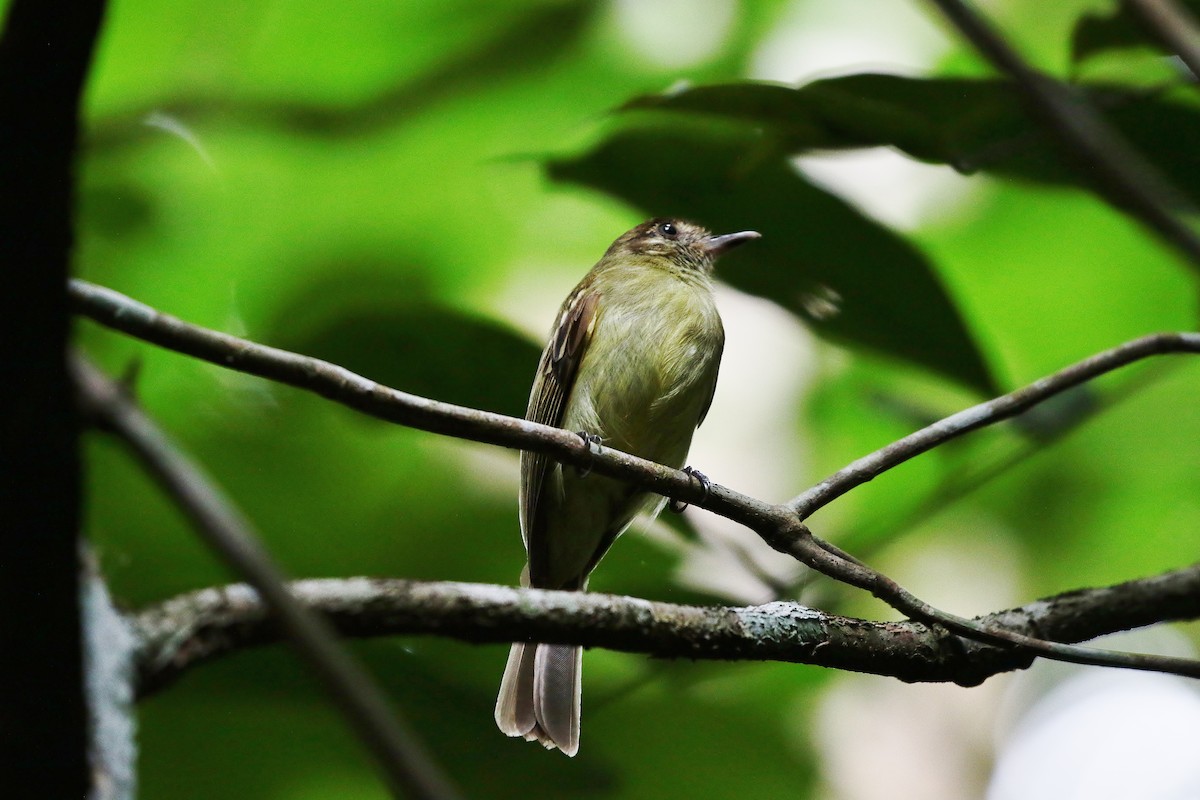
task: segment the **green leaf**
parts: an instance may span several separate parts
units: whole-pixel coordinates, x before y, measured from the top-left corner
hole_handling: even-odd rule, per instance
[[[1086,174],[1074,169],[1045,131],[1031,119],[1012,83],[996,79],[919,79],[877,74],[860,74],[812,82],[799,88],[773,84],[741,83],[698,87],[672,93],[639,97],[627,104],[626,109],[651,109],[689,116],[714,117],[763,128],[778,138],[787,152],[893,146],[922,161],[947,164],[964,173],[986,171],[1045,183],[1075,185],[1091,190]],[[1084,97],[1103,112],[1111,124],[1185,191],[1200,203],[1200,152],[1189,144],[1196,138],[1183,132],[1200,132],[1200,108],[1170,99],[1163,93],[1105,84],[1081,87]]]
[[[714,116],[765,127],[780,138],[788,152],[799,153],[814,150],[845,149],[892,145],[921,160],[951,164],[965,173],[973,170],[976,159],[967,157],[989,143],[1028,129],[1011,87],[1005,82],[958,79],[914,79],[882,74],[859,74],[813,82],[797,89],[785,85],[748,82],[697,87],[671,93],[638,97],[626,104],[626,110],[651,109],[684,114]]]
[[[245,35],[175,46],[155,42],[171,51],[163,58],[179,58],[178,51],[197,50],[216,65],[238,64],[235,74],[227,75],[216,68],[188,85],[153,89],[155,82],[146,80],[138,47],[110,55],[106,50],[101,66],[113,70],[118,83],[128,83],[128,94],[144,95],[137,106],[118,105],[103,94],[89,99],[93,113],[100,112],[88,127],[88,144],[96,152],[141,142],[151,130],[146,124],[148,114],[186,120],[189,127],[210,118],[225,122],[235,119],[253,126],[318,137],[367,136],[407,123],[440,102],[523,74],[543,72],[577,47],[595,15],[597,0],[564,3],[551,0],[529,4],[479,4],[456,0],[450,3],[369,5],[335,21],[317,11],[276,16],[268,9],[239,9],[238,13],[276,17],[263,31],[247,25]],[[405,35],[411,25],[422,30],[419,38]],[[196,10],[220,14],[206,4]],[[137,24],[152,28],[157,22],[142,20]]]
[[[548,164],[552,178],[598,188],[637,206],[650,215],[677,215],[693,218],[719,232],[753,228],[764,234],[764,239],[727,257],[719,268],[720,277],[737,288],[774,301],[807,320],[816,332],[853,346],[868,348],[927,368],[987,394],[995,388],[983,358],[953,304],[922,254],[901,238],[867,218],[845,202],[809,184],[761,137],[723,127],[691,125],[622,128],[585,155]]]
[[[1160,39],[1143,21],[1140,15],[1128,3],[1123,2],[1107,13],[1087,13],[1081,17],[1072,34],[1071,45],[1072,62],[1077,64],[1101,53],[1139,47],[1149,47],[1165,53],[1169,53]],[[1200,0],[1176,0],[1182,10],[1200,17]]]

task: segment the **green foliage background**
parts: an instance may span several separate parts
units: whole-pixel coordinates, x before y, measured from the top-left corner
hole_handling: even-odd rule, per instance
[[[806,443],[806,473],[791,476],[795,494],[830,471],[932,419],[1142,333],[1196,327],[1196,272],[1087,190],[1021,116],[1015,100],[963,47],[950,53],[932,80],[861,76],[823,81],[800,90],[735,87],[654,96],[681,78],[699,86],[736,83],[789,4],[766,1],[739,4],[722,46],[686,71],[659,66],[629,45],[615,4],[599,2],[228,2],[115,0],[88,90],[77,273],[192,322],[323,357],[404,390],[520,416],[548,317],[522,318],[525,292],[562,296],[615,236],[649,214],[687,214],[720,231],[754,227],[766,235],[724,275],[740,289],[776,301],[820,335],[816,381],[777,440]],[[140,400],[241,505],[294,576],[372,575],[514,583],[520,567],[515,455],[377,423],[315,398],[217,369],[80,324],[83,346],[114,372],[138,362]],[[816,517],[817,530],[880,564],[958,538],[998,536],[1013,555],[1016,600],[1153,573],[1193,561],[1200,550],[1199,368],[1181,361],[1136,367],[1006,429],[984,432],[887,475]],[[468,796],[725,797],[806,797],[821,782],[812,715],[836,674],[799,666],[665,663],[605,651],[588,654],[582,754],[573,761],[500,736],[490,718],[505,649],[415,638],[354,645]],[[143,798],[382,797],[371,765],[289,653],[274,647],[205,667],[140,707]],[[1198,122],[1195,89],[1141,92],[1169,76],[1141,50],[1111,50],[1131,39],[1123,22],[1092,21],[1072,50],[1079,16],[1106,3],[1005,3],[998,20],[1028,56],[1057,75],[1106,78],[1115,122],[1195,195]],[[88,440],[88,530],[117,598],[132,607],[229,579],[139,471],[106,439]],[[913,232],[892,231],[787,166],[793,154],[875,145],[978,170],[971,208]],[[674,582],[675,555],[631,535],[603,563],[593,589],[678,601],[721,602]],[[827,286],[838,292],[842,314],[809,320],[804,297]],[[886,610],[825,586],[828,607],[887,616]],[[916,575],[909,588],[934,600],[944,575]],[[978,488],[976,476],[1012,460]]]

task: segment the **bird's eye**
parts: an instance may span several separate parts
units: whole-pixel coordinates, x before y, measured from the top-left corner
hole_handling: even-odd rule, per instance
[[[658,230],[661,235],[667,238],[672,239],[676,238],[678,234],[678,230],[674,224],[670,222],[665,222],[658,225]]]

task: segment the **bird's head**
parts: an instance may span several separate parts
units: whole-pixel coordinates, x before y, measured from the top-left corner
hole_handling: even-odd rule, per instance
[[[712,271],[716,258],[724,252],[748,241],[760,238],[760,233],[749,231],[714,236],[707,229],[686,220],[669,218],[655,218],[638,225],[618,238],[606,252],[606,259],[620,258],[652,263],[661,259],[676,268],[707,273]]]

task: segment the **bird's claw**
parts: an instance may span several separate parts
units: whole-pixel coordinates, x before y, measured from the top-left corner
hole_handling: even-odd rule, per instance
[[[593,455],[601,450],[601,437],[595,434],[584,431],[575,432],[583,441],[589,455]],[[591,462],[585,467],[576,467],[577,474],[580,478],[586,477],[591,473],[592,469]]]
[[[702,493],[702,502],[708,499],[711,489],[711,481],[706,475],[692,467],[688,466],[683,468],[683,472],[696,479],[700,485]],[[688,503],[671,498],[669,502],[669,509],[674,513],[681,513],[688,507]]]

